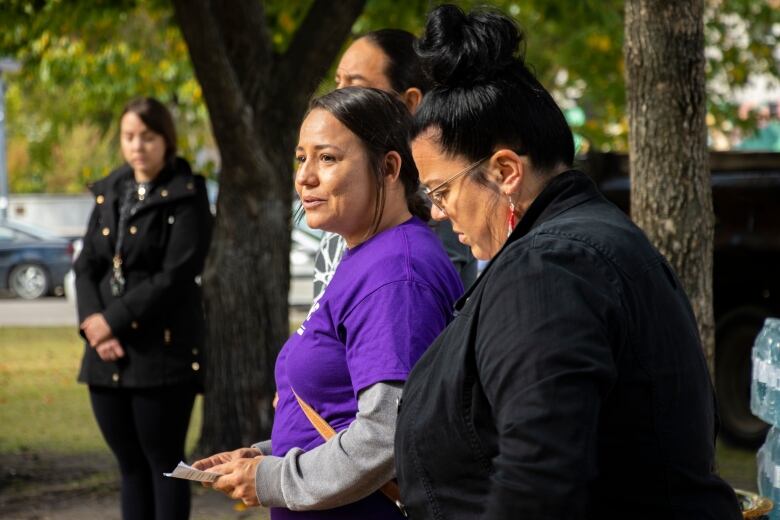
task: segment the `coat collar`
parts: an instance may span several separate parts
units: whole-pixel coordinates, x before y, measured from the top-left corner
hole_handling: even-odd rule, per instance
[[[139,210],[137,215],[142,213],[153,207],[195,195],[194,177],[188,163],[185,159],[178,157],[173,162],[166,165],[159,175],[152,183],[152,189],[147,201]],[[133,177],[133,170],[128,164],[124,164],[104,178],[87,186],[95,196],[96,204],[109,208],[114,208],[118,197],[121,192],[120,185]],[[106,225],[112,228],[114,227],[114,211],[105,211]]]
[[[549,181],[542,191],[531,204],[512,233],[497,254],[493,257],[480,275],[476,282],[469,287],[461,298],[455,304],[456,311],[461,309],[475,289],[485,277],[493,264],[511,244],[521,239],[542,224],[554,218],[564,212],[586,201],[600,196],[597,188],[593,181],[581,171],[572,169],[557,175]]]

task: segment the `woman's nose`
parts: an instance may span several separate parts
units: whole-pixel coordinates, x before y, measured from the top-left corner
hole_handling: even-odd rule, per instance
[[[437,221],[443,221],[448,219],[448,215],[435,204],[431,206],[431,218]]]
[[[313,171],[313,167],[312,169],[307,162],[303,162],[305,163],[301,163],[296,171],[295,178],[295,183],[299,185],[311,185],[316,183],[316,175]]]

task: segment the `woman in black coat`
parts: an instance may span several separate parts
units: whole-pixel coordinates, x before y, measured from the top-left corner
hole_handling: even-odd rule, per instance
[[[74,265],[81,336],[87,341],[78,381],[88,384],[92,407],[100,429],[118,461],[122,477],[122,511],[124,519],[185,519],[189,517],[190,497],[188,482],[161,476],[184,458],[184,443],[194,399],[202,384],[202,353],[205,326],[198,277],[203,267],[211,235],[212,220],[203,177],[193,174],[186,160],[176,157],[176,135],[171,115],[161,103],[148,97],[130,102],[121,115],[120,142],[125,164],[90,187],[95,196],[95,204],[84,239],[83,249]]]
[[[604,199],[586,175],[572,168],[574,139],[559,108],[516,53],[522,37],[511,19],[491,11],[466,15],[455,6],[441,6],[431,13],[417,49],[435,84],[418,109],[412,144],[414,158],[433,205],[432,218],[452,220],[453,229],[479,260],[491,260],[479,279],[456,304],[456,317],[414,367],[405,385],[396,430],[396,463],[401,495],[411,518],[562,520],[599,519],[740,519],[736,495],[714,470],[716,424],[714,395],[689,301],[669,264],[622,212]]]

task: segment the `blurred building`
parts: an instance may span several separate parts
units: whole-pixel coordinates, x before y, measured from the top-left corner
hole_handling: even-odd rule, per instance
[[[72,195],[58,194],[10,194],[9,199],[8,216],[9,220],[46,228],[60,235],[73,238],[83,236],[94,202],[94,198],[87,194]]]

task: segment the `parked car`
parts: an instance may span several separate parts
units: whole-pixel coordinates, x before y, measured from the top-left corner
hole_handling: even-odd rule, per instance
[[[713,300],[716,325],[715,385],[719,403],[721,430],[725,438],[735,443],[754,447],[763,442],[768,426],[752,414],[749,406],[752,345],[765,319],[771,316],[780,316],[780,276],[777,269],[780,264],[780,153],[712,152],[709,159],[715,220],[713,283]],[[627,213],[630,206],[630,188],[628,159],[626,155],[613,153],[600,154],[596,153],[588,156],[584,166],[606,196]]]
[[[17,297],[25,299],[36,299],[50,294],[63,295],[64,276],[70,268],[73,248],[71,241],[48,230],[30,225],[5,220],[0,223],[0,289],[10,290]]]

